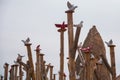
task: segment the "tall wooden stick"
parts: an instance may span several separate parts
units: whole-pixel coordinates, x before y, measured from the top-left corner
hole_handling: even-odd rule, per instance
[[[14,74],[15,70],[14,65],[11,65],[10,76],[10,80],[15,80],[15,72]]]
[[[40,75],[41,77],[40,72],[40,58],[39,53],[40,55],[40,50],[36,50],[36,80],[41,80]]]
[[[52,80],[53,70],[53,66],[50,66],[50,80]]]
[[[9,64],[7,63],[5,63],[4,66],[4,80],[8,80],[8,68]]]
[[[85,65],[86,73],[86,80],[90,80],[90,74],[91,76],[90,71],[90,52],[88,51],[89,52],[85,52],[85,61],[86,67]]]
[[[114,49],[115,45],[109,45],[110,51],[111,64],[112,74],[113,72],[112,76],[112,80],[116,80],[116,71],[115,58],[115,54]]]
[[[32,73],[31,74],[32,80],[35,80],[35,77],[34,68],[32,56],[31,47],[29,46],[31,46],[30,42],[29,44],[25,44],[25,45],[27,49],[29,62],[30,62],[31,71]]]
[[[59,29],[58,32],[60,32],[60,67],[59,80],[63,80],[64,76],[63,78],[64,70],[64,31],[65,33],[66,29]]]
[[[70,49],[71,51],[73,44],[73,34],[74,36],[73,31],[73,12],[75,11],[66,11],[67,15],[68,29],[68,35],[69,49],[69,71],[70,69],[69,74],[69,79],[71,80],[75,80],[75,67],[74,64],[75,66],[74,58],[73,60],[72,55]]]
[[[43,67],[44,63],[43,65],[44,61],[44,56],[43,58],[44,54],[40,53],[39,56],[40,54],[40,69],[41,73],[40,71],[41,75],[41,79],[43,79],[43,72],[44,74],[43,70]]]
[[[16,63],[14,66],[14,80],[17,80],[17,76],[18,70],[18,65]]]

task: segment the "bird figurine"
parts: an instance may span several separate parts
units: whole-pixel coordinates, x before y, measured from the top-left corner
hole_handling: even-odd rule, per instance
[[[101,65],[103,62],[102,58],[101,58],[97,61],[98,62],[96,63]]]
[[[69,10],[67,11],[73,11],[79,6],[75,6],[68,1],[67,4],[67,6]]]
[[[113,45],[113,43],[112,39],[108,42],[105,41],[105,42],[107,45],[108,46]]]
[[[95,59],[95,56],[92,54],[90,54],[90,59]]]
[[[82,29],[83,25],[83,21],[82,21],[78,24],[73,26],[76,27],[81,27]]]
[[[18,62],[22,61],[22,57],[25,57],[23,56],[19,54],[18,53],[17,62]]]
[[[29,44],[30,40],[29,36],[26,40],[20,40],[25,44]]]
[[[67,24],[65,24],[64,20],[62,24],[56,24],[54,25],[58,28],[61,28],[63,31],[67,26]]]
[[[37,46],[35,51],[40,51],[41,49],[40,50],[40,45]]]

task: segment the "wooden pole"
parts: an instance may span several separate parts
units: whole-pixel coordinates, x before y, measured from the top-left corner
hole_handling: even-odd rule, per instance
[[[52,80],[53,70],[53,66],[50,66],[50,80]]]
[[[90,52],[88,51],[89,52],[85,52],[85,61],[86,67],[85,65],[86,75],[86,80],[90,80],[90,74],[91,76],[90,71]]]
[[[72,59],[72,54],[70,50],[72,49],[73,43],[73,34],[74,36],[73,31],[73,12],[75,11],[66,11],[67,15],[68,29],[68,36],[69,50],[69,71],[70,69],[69,74],[69,79],[71,80],[75,80],[75,62],[73,57]]]
[[[75,59],[76,49],[77,51],[79,37],[81,29],[81,27],[77,27],[75,37],[71,51],[72,58]]]
[[[27,75],[26,80],[30,80],[31,78],[31,71],[30,67],[31,69],[30,64],[29,60],[28,59],[27,64],[26,75],[26,77]]]
[[[44,74],[43,69],[44,58],[42,57],[45,55],[40,53],[39,56],[40,54],[40,67],[41,65],[40,69],[41,73],[40,71],[41,75],[42,80],[43,78],[43,72]]]
[[[5,63],[4,66],[4,80],[8,80],[8,68],[9,64],[7,63]]]
[[[95,59],[90,59],[90,80],[94,80],[94,72],[96,68],[96,59],[94,58]]]
[[[17,80],[17,76],[18,70],[18,65],[16,63],[14,66],[14,80]]]
[[[48,72],[50,68],[50,62],[47,66],[46,64],[47,68],[45,69],[46,79],[47,79]]]
[[[115,54],[114,49],[115,45],[109,45],[110,51],[111,64],[112,74],[112,80],[116,80],[116,71],[115,58]]]
[[[25,45],[27,49],[29,62],[30,62],[31,72],[31,74],[32,80],[35,80],[35,77],[34,68],[32,56],[31,47],[29,46],[31,46],[30,42],[29,44],[25,44]]]
[[[14,70],[15,72],[14,67],[14,65],[12,65],[11,68],[11,80],[15,80],[14,75]]]
[[[63,77],[64,71],[64,31],[65,33],[66,29],[59,29],[58,32],[60,32],[60,67],[59,80],[63,80],[65,78]]]
[[[40,75],[40,54],[39,56],[40,52],[39,50],[37,51],[36,49],[36,80],[41,80]]]
[[[19,72],[20,80],[23,80],[23,74],[22,69],[22,65],[20,63],[19,68]]]

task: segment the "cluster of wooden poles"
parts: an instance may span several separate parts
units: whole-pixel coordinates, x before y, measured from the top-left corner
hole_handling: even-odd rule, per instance
[[[46,64],[46,61],[44,59],[44,54],[40,53],[40,50],[38,46],[35,51],[36,51],[36,62],[35,66],[36,65],[34,69],[34,65],[32,57],[31,47],[31,43],[27,43],[26,45],[25,43],[26,49],[27,47],[28,60],[25,64],[22,60],[23,55],[22,57],[19,53],[17,58],[17,60],[16,58],[15,64],[11,65],[10,71],[9,68],[9,64],[7,63],[4,64],[4,76],[2,76],[1,75],[0,80],[24,80],[23,77],[24,76],[26,77],[25,80],[56,80],[56,74],[53,74],[53,70],[54,66],[49,63],[50,64]],[[24,73],[25,70],[26,75],[22,74]],[[49,73],[49,78],[48,75],[48,71]],[[9,79],[8,77],[9,74]],[[63,79],[65,80],[65,78]]]
[[[46,65],[46,63],[44,59],[44,54],[40,53],[40,49],[36,49],[36,65],[35,69],[37,70],[34,70],[34,66],[32,57],[31,46],[30,48],[31,44],[30,43],[26,44],[25,45],[27,49],[28,57],[28,61],[26,63],[22,62],[22,58],[17,58],[16,62],[20,64],[18,65],[15,64],[11,66],[10,75],[9,80],[23,80],[23,73],[22,69],[23,67],[26,73],[26,80],[31,80],[31,79],[33,80],[56,80],[56,76],[55,75],[57,74],[53,74],[53,65],[50,64]],[[73,25],[73,12],[75,11],[68,11],[64,12],[67,13],[67,18],[68,34],[68,59],[69,57],[68,64],[69,76],[69,80],[76,80],[75,67],[75,59],[76,51],[78,47],[79,35],[80,35],[81,27],[77,27],[75,35],[75,37],[74,38]],[[60,65],[59,80],[66,80],[66,76],[64,74],[64,31],[66,30],[59,30],[60,34]],[[110,47],[111,63],[111,68],[110,66],[107,62],[106,57],[105,59],[103,55],[101,55],[101,57],[105,64],[107,68],[110,72],[112,76],[112,80],[116,80],[116,75],[115,60],[114,49],[115,45],[110,45],[112,46],[108,46]],[[84,80],[93,80],[91,73],[90,68],[88,63],[86,67],[86,79]],[[8,80],[8,66],[10,66],[6,63],[5,62],[4,68],[4,80]],[[86,62],[90,62],[88,61],[90,57],[90,56],[89,52],[87,52],[85,58],[86,56]],[[50,73],[49,75],[50,75],[49,79],[48,79],[48,72],[50,69]],[[19,75],[17,75],[17,74],[19,70]],[[1,77],[1,80],[3,79],[3,77]]]

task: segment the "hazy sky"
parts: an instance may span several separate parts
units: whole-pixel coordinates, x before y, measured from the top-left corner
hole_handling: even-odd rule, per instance
[[[60,40],[59,37],[60,37],[56,27],[53,25],[56,23],[62,23],[63,21],[67,22],[67,16],[65,12],[68,9],[66,4],[67,0],[17,0],[0,0],[0,74],[3,74],[3,64],[6,62],[10,63],[8,64],[13,64],[13,62],[16,58],[18,53],[19,53],[26,56],[23,60],[26,61],[27,57],[27,52],[25,47],[21,40],[30,37],[32,45],[31,47],[32,49],[32,53],[34,61],[35,61],[35,53],[34,49],[39,43],[41,46],[42,51],[41,52],[45,54],[45,59],[47,63],[51,63],[55,66],[54,71],[54,73],[58,73],[59,69],[59,55],[60,49],[59,45]],[[116,46],[115,51],[116,63],[117,71],[117,75],[120,74],[120,59],[119,61],[120,55],[120,27],[120,1],[118,0],[69,0],[73,4],[78,6],[78,7],[73,15],[74,23],[79,23],[82,19],[84,22],[84,26],[82,29],[79,42],[83,42],[90,28],[94,25],[96,25],[98,30],[100,33],[104,41],[108,41],[113,38],[114,43]],[[65,72],[67,72],[67,62],[66,58],[68,54],[68,49],[67,51],[68,44],[68,40],[67,32],[65,32]],[[106,47],[107,53],[106,53],[109,60],[109,50],[107,46]]]

